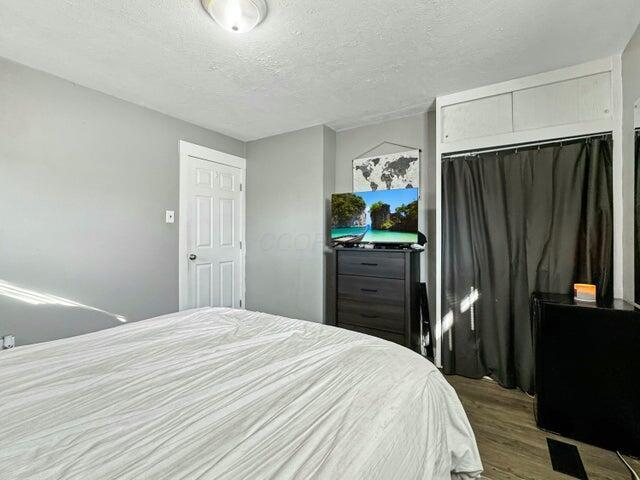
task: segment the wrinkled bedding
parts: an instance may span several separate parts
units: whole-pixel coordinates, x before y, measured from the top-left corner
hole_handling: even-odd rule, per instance
[[[180,312],[85,335],[0,352],[0,479],[222,479],[441,479],[478,477],[482,468],[472,430],[456,394],[438,370],[421,356],[395,344],[347,330],[245,310],[210,308]]]

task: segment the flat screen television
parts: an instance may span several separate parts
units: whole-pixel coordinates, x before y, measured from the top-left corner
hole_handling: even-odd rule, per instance
[[[333,194],[331,201],[331,238],[335,243],[414,244],[418,242],[418,188],[408,188],[406,189],[380,190],[373,191]]]

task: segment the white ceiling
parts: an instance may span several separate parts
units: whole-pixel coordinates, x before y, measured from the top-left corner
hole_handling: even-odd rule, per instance
[[[427,110],[436,96],[620,53],[640,21],[640,1],[631,0],[268,0],[270,12],[265,22],[249,34],[235,35],[224,31],[209,18],[197,0],[0,0],[0,56],[243,140],[250,140],[323,123],[341,129]]]

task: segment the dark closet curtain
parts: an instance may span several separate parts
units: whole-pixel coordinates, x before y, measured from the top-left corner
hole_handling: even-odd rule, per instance
[[[613,281],[613,222],[611,136],[607,136],[526,149],[484,153],[468,157],[444,159],[442,164],[443,198],[443,276],[442,305],[443,323],[442,351],[444,371],[475,378],[489,375],[505,387],[519,387],[528,392],[534,392],[534,368],[531,325],[529,314],[530,295],[533,291],[570,293],[574,282],[597,284],[600,299],[612,299]]]

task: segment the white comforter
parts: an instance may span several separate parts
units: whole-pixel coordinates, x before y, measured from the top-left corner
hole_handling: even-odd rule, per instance
[[[266,314],[227,309],[203,309],[178,313],[72,338],[0,352],[0,479],[236,479],[435,479],[476,477],[482,469],[472,430],[454,391],[432,364],[411,351],[385,341],[340,329]]]

